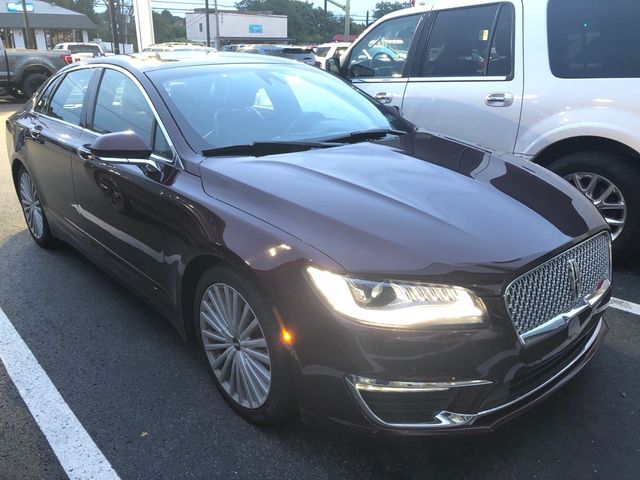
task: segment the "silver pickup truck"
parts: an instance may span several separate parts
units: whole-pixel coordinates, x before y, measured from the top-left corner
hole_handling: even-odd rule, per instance
[[[18,98],[23,97],[29,98],[48,77],[67,64],[71,62],[70,52],[63,50],[48,51],[19,49],[4,49],[0,42],[0,86],[10,95]]]

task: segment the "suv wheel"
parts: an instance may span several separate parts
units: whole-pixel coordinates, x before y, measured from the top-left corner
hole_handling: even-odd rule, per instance
[[[292,413],[295,403],[294,388],[289,369],[288,352],[281,342],[281,329],[262,293],[243,276],[226,267],[214,267],[205,272],[197,285],[194,306],[194,327],[199,345],[208,363],[210,372],[218,389],[227,402],[242,416],[251,422],[263,424],[277,423],[285,419]]]
[[[640,183],[640,165],[634,165],[624,157],[610,153],[595,151],[573,153],[559,159],[549,165],[549,169],[566,179],[590,199],[603,216],[609,225],[612,233],[614,254],[616,259],[627,258],[632,258],[640,249],[637,239],[640,232],[640,191],[638,187]]]

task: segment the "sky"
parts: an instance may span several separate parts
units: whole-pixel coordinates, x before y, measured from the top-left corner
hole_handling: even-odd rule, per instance
[[[151,0],[153,11],[160,11],[166,8],[172,12],[172,14],[182,16],[188,12],[192,12],[194,8],[204,8],[205,3],[204,0]],[[370,17],[378,0],[351,0],[350,5],[351,15],[355,23],[364,23],[367,10],[370,10]],[[218,0],[218,8],[223,9],[234,9],[235,0]],[[341,9],[328,3],[328,10],[337,14],[343,13]],[[311,3],[320,8],[324,8],[324,0],[316,0]],[[209,0],[210,8],[213,8],[214,0]],[[337,0],[337,2],[343,4],[346,0]]]

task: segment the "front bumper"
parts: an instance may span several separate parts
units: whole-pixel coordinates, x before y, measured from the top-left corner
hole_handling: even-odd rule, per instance
[[[594,355],[608,330],[603,314],[611,295],[610,290],[595,304],[580,312],[562,329],[530,345],[523,345],[518,338],[500,297],[484,299],[491,314],[490,323],[482,329],[472,330],[419,332],[383,331],[360,326],[336,316],[328,317],[326,309],[314,308],[315,296],[298,291],[281,311],[287,328],[293,329],[296,342],[292,350],[301,416],[307,422],[327,421],[360,431],[401,435],[433,435],[490,431],[548,396],[578,373]],[[293,318],[304,319],[292,323]]]

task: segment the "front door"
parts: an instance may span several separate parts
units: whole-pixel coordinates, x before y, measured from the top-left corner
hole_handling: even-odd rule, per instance
[[[522,7],[520,1],[486,4],[477,1],[478,5],[432,12],[432,22],[430,28],[424,29],[413,70],[408,82],[401,110],[404,117],[428,131],[500,152],[513,152],[517,136],[522,103],[523,85],[522,38]]]
[[[168,299],[162,274],[164,261],[163,242],[163,197],[166,182],[170,181],[174,172],[172,151],[149,103],[138,84],[130,77],[117,70],[104,69],[96,95],[94,110],[89,116],[87,129],[83,132],[83,145],[89,145],[101,134],[131,130],[142,136],[154,149],[154,156],[162,172],[152,172],[131,164],[109,164],[86,155],[75,155],[73,162],[73,169],[78,209],[82,219],[81,227],[101,253],[107,266],[132,283],[138,286],[143,293],[151,293],[152,297]]]
[[[402,105],[403,96],[407,83],[407,75],[410,68],[408,58],[413,39],[420,23],[424,18],[425,14],[420,13],[391,19],[380,24],[367,33],[351,50],[345,64],[346,76],[353,84],[375,98],[382,103],[400,109]]]

